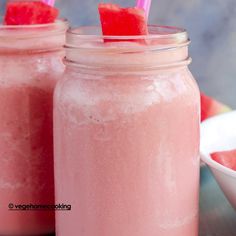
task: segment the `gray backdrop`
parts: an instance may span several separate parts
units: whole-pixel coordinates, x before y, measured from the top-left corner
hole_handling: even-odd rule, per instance
[[[150,16],[150,23],[180,26],[186,28],[189,32],[192,42],[190,52],[193,59],[191,69],[200,86],[201,90],[236,108],[236,0],[153,0]],[[62,15],[70,20],[73,26],[92,24],[98,24],[97,4],[101,1],[97,0],[57,0],[57,5],[61,10]],[[131,6],[135,4],[135,0],[109,0],[125,6]],[[5,0],[0,0],[0,10],[4,4]],[[102,2],[108,2],[106,0]]]

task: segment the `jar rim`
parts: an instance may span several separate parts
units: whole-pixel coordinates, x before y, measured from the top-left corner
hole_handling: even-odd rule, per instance
[[[38,35],[38,37],[49,35],[56,33],[66,32],[67,28],[68,30],[69,23],[66,18],[62,18],[57,20],[53,23],[42,24],[24,25],[5,25],[1,24],[0,27],[0,39],[2,38],[13,37],[20,38],[24,37],[25,38],[30,37],[34,37]]]
[[[65,34],[68,28],[69,24],[66,19],[59,19],[52,23],[46,24],[24,25],[16,25],[18,26],[10,25],[0,25],[0,52],[1,54],[21,52],[21,53],[48,51],[56,50],[63,47],[65,43]]]
[[[57,19],[56,21],[52,23],[40,24],[23,25],[8,25],[0,24],[0,30],[5,29],[30,29],[41,28],[50,26],[57,25],[65,23],[68,24],[68,20],[65,18],[60,18],[62,19]]]
[[[149,35],[127,36],[103,36],[102,33],[101,27],[97,26],[88,26],[76,28],[72,28],[67,31],[66,38],[66,44],[65,46],[66,50],[65,65],[75,65],[81,68],[103,68],[105,67],[114,70],[124,70],[125,68],[137,70],[137,68],[152,68],[181,65],[186,65],[190,63],[190,59],[188,55],[188,45],[190,41],[186,30],[181,28],[168,26],[149,25]]]
[[[102,31],[100,26],[85,26],[74,28],[69,28],[67,32],[67,44],[74,44],[75,48],[78,39],[78,42],[84,41],[90,42],[90,41],[94,42],[113,41],[139,41],[141,40],[148,41],[163,40],[163,44],[184,44],[189,42],[188,34],[186,30],[183,28],[171,26],[159,25],[148,25],[149,33],[148,35],[121,36],[114,36],[116,35],[108,36],[103,36]]]

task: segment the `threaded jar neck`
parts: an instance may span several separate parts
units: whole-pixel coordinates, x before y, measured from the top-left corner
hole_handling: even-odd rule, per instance
[[[7,25],[0,25],[0,54],[13,53],[20,53],[40,51],[50,51],[58,49],[63,47],[65,43],[65,34],[68,28],[68,22],[64,19],[58,20],[54,23],[47,24],[31,25],[19,25],[15,26]]]
[[[166,67],[185,65],[189,64],[191,60],[188,55],[188,46],[190,42],[186,30],[175,27],[151,25],[149,27],[149,35],[139,36],[102,36],[100,27],[94,26],[76,28],[68,30],[66,37],[66,56],[65,63],[69,66],[75,66],[86,69],[119,70],[148,70]]]

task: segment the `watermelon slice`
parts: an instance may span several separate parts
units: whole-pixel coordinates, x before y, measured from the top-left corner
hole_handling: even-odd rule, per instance
[[[5,20],[5,24],[10,25],[25,25],[42,24],[53,23],[58,16],[59,12],[57,8],[47,5],[47,4],[40,1],[11,1],[7,3],[6,9]]]
[[[211,155],[212,159],[222,165],[226,167],[236,171],[236,149],[234,150],[227,151],[212,153]]]
[[[107,4],[103,3],[98,6],[100,17],[101,23],[103,34],[103,35],[108,36],[128,36],[147,35],[148,33],[147,19],[145,15],[145,11],[142,9],[136,7],[130,8],[122,8],[118,5],[114,4]]]
[[[217,101],[212,98],[205,95],[206,94],[201,93],[201,121],[207,120],[206,119],[216,115],[230,111],[231,109],[227,106]]]

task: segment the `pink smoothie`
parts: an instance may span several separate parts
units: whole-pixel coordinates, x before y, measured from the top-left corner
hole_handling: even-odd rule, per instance
[[[84,236],[198,236],[199,148],[199,92],[196,84],[186,66],[172,67],[156,70],[145,71],[145,66],[159,60],[167,61],[175,58],[174,51],[147,59],[138,54],[125,55],[120,63],[124,63],[125,57],[130,66],[141,60],[143,67],[135,65],[136,71],[125,72],[127,68],[120,71],[113,65],[112,70],[87,69],[68,67],[64,80],[60,81],[56,88],[54,117],[56,201],[64,201],[72,204],[72,210],[66,214],[61,212],[56,212],[56,228],[57,236],[77,235]],[[94,55],[93,62],[98,61]],[[81,55],[78,61],[84,60]],[[67,53],[69,58],[74,55]],[[182,56],[187,52],[181,51]]]
[[[60,38],[64,39],[63,34],[57,34],[58,39],[53,38],[52,50],[43,46],[42,39],[38,39],[36,34],[37,43],[33,38],[34,43],[31,43],[30,37],[32,32],[28,29],[27,33],[23,30],[25,39],[18,41],[21,30],[12,29],[8,31],[1,28],[0,31],[0,139],[0,155],[1,159],[0,172],[0,235],[14,235],[25,236],[40,235],[54,231],[54,211],[23,211],[9,210],[8,203],[17,204],[54,204],[53,154],[53,134],[52,130],[53,122],[52,116],[53,104],[53,93],[55,85],[64,68],[62,62],[62,58],[64,54]],[[12,40],[7,49],[7,42],[2,39],[9,36],[5,32],[11,34]],[[50,36],[46,39],[50,41]],[[42,31],[41,35],[46,32]]]
[[[42,232],[53,232],[53,224],[54,212],[28,212],[8,211],[8,203],[23,204],[54,204],[53,171],[52,134],[52,118],[51,114],[52,106],[52,91],[47,91],[34,87],[20,87],[0,88],[0,111],[1,115],[0,120],[1,125],[0,130],[0,138],[1,172],[0,189],[1,193],[0,198],[1,205],[0,216],[1,220],[0,225],[1,232],[18,235],[18,232],[25,232],[26,228],[30,235],[38,230],[39,224],[42,228]]]

